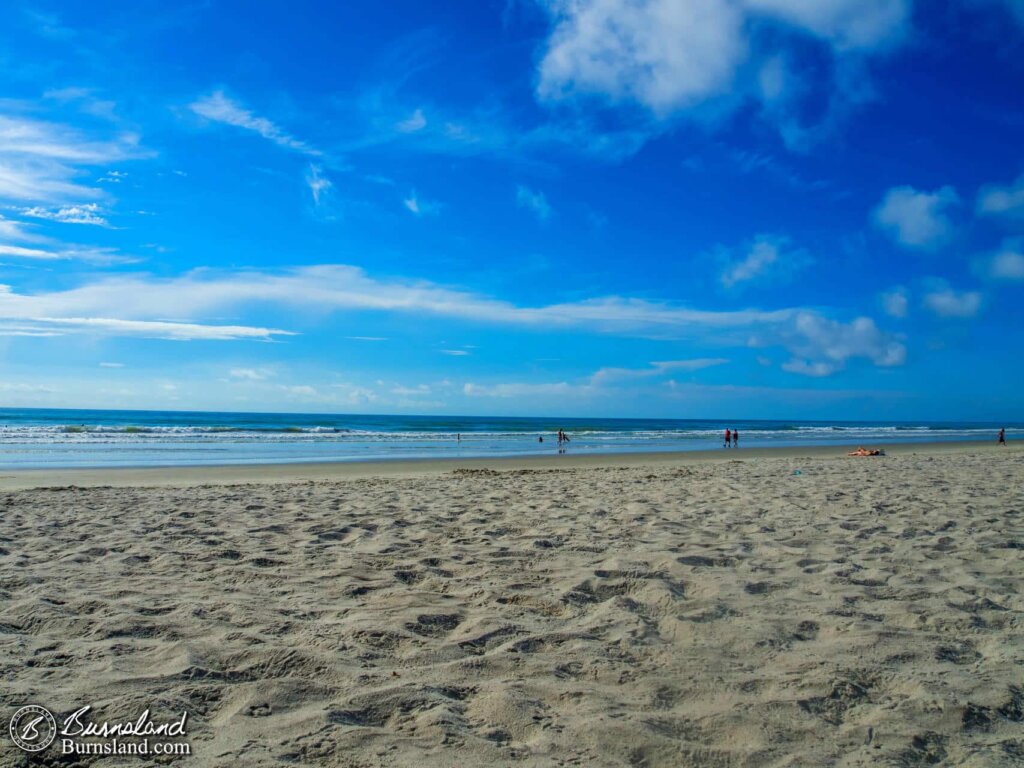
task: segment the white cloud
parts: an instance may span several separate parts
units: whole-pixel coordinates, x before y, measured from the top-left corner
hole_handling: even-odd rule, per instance
[[[556,100],[578,95],[597,95],[615,102],[635,102],[660,115],[690,106],[727,89],[746,54],[742,10],[734,3],[723,0],[695,0],[685,4],[668,0],[644,0],[635,3],[624,0],[558,0],[547,3],[555,24],[539,67],[538,95],[544,100]]]
[[[417,216],[436,214],[440,209],[440,204],[419,199],[415,191],[413,191],[410,196],[402,201],[407,210]]]
[[[745,256],[738,260],[728,264],[720,276],[720,281],[724,287],[731,288],[741,283],[772,276],[781,276],[805,266],[810,260],[803,251],[787,250],[789,242],[787,238],[760,235],[750,245]]]
[[[752,335],[760,346],[782,346],[801,359],[841,362],[862,356],[879,365],[900,365],[905,350],[899,339],[877,328],[872,320],[863,317],[846,324],[824,317],[820,312],[801,309],[707,311],[672,303],[616,296],[599,297],[558,304],[525,306],[467,291],[451,289],[424,281],[374,279],[358,268],[345,265],[321,265],[276,273],[253,271],[221,272],[198,270],[172,279],[125,273],[102,277],[72,289],[24,295],[0,286],[0,319],[25,322],[48,318],[76,329],[112,335],[145,335],[163,338],[249,338],[265,340],[288,333],[274,329],[159,322],[167,316],[191,320],[260,305],[299,307],[305,309],[390,312],[445,317],[476,323],[510,325],[541,330],[569,329],[592,334],[641,334],[727,347],[744,346]],[[73,318],[98,318],[90,323]]]
[[[406,119],[399,122],[396,126],[397,130],[402,133],[414,133],[419,131],[426,127],[427,121],[423,113],[422,109],[416,109],[413,114]]]
[[[309,187],[316,205],[320,204],[321,195],[333,186],[332,182],[323,176],[321,167],[315,164],[311,163],[306,174],[306,182]]]
[[[872,319],[860,316],[847,324],[809,312],[800,312],[791,326],[782,330],[783,345],[792,353],[793,358],[782,366],[787,371],[817,376],[827,375],[842,369],[849,359],[863,358],[880,367],[890,367],[902,365],[906,358],[906,347],[900,339],[879,329]]]
[[[290,395],[301,398],[315,398],[319,397],[319,392],[313,387],[309,385],[281,385],[280,389]]]
[[[18,241],[42,241],[46,239],[29,232],[24,229],[24,223],[4,218],[1,214],[0,217],[0,238]]]
[[[579,394],[589,391],[590,387],[583,385],[572,385],[566,382],[552,383],[514,383],[501,383],[493,385],[481,385],[473,383],[466,383],[463,388],[463,393],[468,396],[476,397],[505,398]]]
[[[815,377],[822,377],[831,375],[840,370],[842,366],[836,363],[823,361],[811,362],[806,360],[792,359],[783,363],[780,367],[786,371],[797,374]]]
[[[909,303],[909,298],[906,289],[900,287],[896,287],[879,295],[879,299],[884,312],[891,317],[902,318],[906,317],[908,313]]]
[[[417,397],[430,395],[432,391],[428,385],[422,384],[413,387],[398,385],[394,386],[391,390],[392,394],[402,397]]]
[[[39,317],[30,319],[36,323],[51,326],[56,332],[81,333],[93,333],[106,336],[134,336],[146,338],[181,341],[204,340],[235,340],[250,339],[268,341],[275,336],[296,334],[281,330],[243,326],[225,326],[159,321],[127,320],[97,317]]]
[[[469,356],[471,353],[465,350],[455,349],[446,349],[441,351],[441,353],[446,355],[453,356]]]
[[[102,211],[98,204],[92,203],[85,203],[77,205],[65,206],[54,209],[39,207],[34,207],[23,209],[22,214],[29,217],[55,221],[65,223],[93,225],[107,227],[110,223],[101,215]]]
[[[800,28],[813,35],[827,41],[840,51],[872,49],[898,41],[904,35],[911,8],[911,0],[744,0],[743,4],[754,12],[760,12]]]
[[[1024,219],[1024,173],[1012,183],[1006,186],[990,185],[983,187],[979,192],[976,204],[977,213],[984,216],[1003,217],[1017,219]],[[1021,5],[1024,9],[1024,0]]]
[[[272,373],[264,369],[238,368],[232,368],[229,373],[232,378],[253,381],[261,381],[270,377]]]
[[[516,197],[518,206],[530,210],[536,215],[539,220],[543,222],[548,220],[552,214],[552,210],[545,196],[542,192],[532,190],[526,186],[520,185],[517,189]]]
[[[957,291],[947,287],[940,287],[925,295],[923,299],[924,306],[929,310],[940,317],[958,318],[967,318],[975,316],[982,307],[982,295],[975,291]]]
[[[98,366],[105,368],[111,368],[116,369],[125,367],[123,363],[113,362],[100,362]]]
[[[1001,249],[993,255],[988,265],[988,273],[990,277],[1000,280],[1015,281],[1024,280],[1024,240],[1006,240],[1002,245]]]
[[[60,255],[46,250],[9,245],[0,245],[0,256],[10,256],[20,258],[25,258],[43,260],[56,260],[61,258]]]
[[[254,132],[266,139],[286,149],[313,156],[320,156],[320,152],[306,143],[292,136],[268,119],[255,114],[239,103],[226,96],[223,92],[218,90],[189,104],[190,109],[197,114],[209,120],[226,124]]]
[[[890,189],[874,212],[874,219],[877,225],[884,230],[899,243],[909,248],[932,249],[947,241],[951,233],[952,227],[948,214],[950,209],[960,201],[953,187],[946,186],[930,193],[917,190],[908,185]]]
[[[759,34],[761,27],[781,28],[825,41],[836,59],[834,82],[827,85],[830,112],[841,108],[842,102],[863,99],[866,75],[858,63],[866,56],[892,47],[905,37],[911,0],[635,0],[543,0],[553,25],[538,67],[537,96],[547,103],[590,97],[619,105],[637,105],[658,120],[703,108],[735,108],[747,95],[776,102],[802,77],[795,91],[806,90],[811,81],[804,73],[784,72],[781,56],[791,45],[791,35]],[[794,110],[778,106],[766,115],[781,122],[788,144],[806,140],[809,131],[800,125]]]
[[[96,198],[103,195],[98,188],[86,186],[76,181],[82,169],[106,164],[113,161],[143,157],[147,154],[139,148],[137,135],[123,132],[111,139],[97,140],[67,126],[26,118],[0,115],[0,199],[34,202],[58,202]]]
[[[611,367],[601,368],[591,376],[590,382],[595,385],[606,384],[617,381],[663,376],[677,371],[684,372],[690,372],[728,363],[729,359],[721,358],[698,358],[698,359],[652,362],[648,368],[635,369]]]
[[[59,250],[52,250],[0,244],[0,255],[44,261],[75,260],[101,265],[132,263],[135,259],[119,255],[115,249],[111,248],[68,246],[61,246]]]

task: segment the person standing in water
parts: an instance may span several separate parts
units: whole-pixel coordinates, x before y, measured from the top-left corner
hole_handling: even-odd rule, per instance
[[[731,448],[731,431],[728,427],[725,431],[724,442],[724,448]]]
[[[999,431],[997,445],[1001,445],[1006,446],[1005,432],[1005,428],[1001,428]]]
[[[732,435],[733,445],[734,449],[739,447],[739,434],[737,429],[733,429]]]

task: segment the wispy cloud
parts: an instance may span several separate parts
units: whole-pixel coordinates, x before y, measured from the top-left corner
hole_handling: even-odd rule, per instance
[[[728,250],[723,250],[719,253],[729,261],[720,276],[720,283],[727,288],[733,288],[752,281],[787,277],[810,263],[810,258],[804,251],[791,247],[788,238],[769,235],[760,235],[749,244],[744,255],[734,260]]]
[[[270,377],[272,373],[265,369],[243,368],[234,368],[229,371],[231,378],[252,381],[263,381]]]
[[[315,164],[311,163],[306,174],[306,182],[310,189],[314,200],[314,204],[319,205],[321,201],[321,195],[327,192],[333,186],[332,182],[322,175],[322,168]]]
[[[439,212],[441,207],[439,203],[420,199],[414,190],[409,197],[403,199],[402,203],[407,210],[417,216],[433,215]]]
[[[389,312],[446,317],[467,322],[510,325],[543,330],[566,329],[589,334],[645,335],[658,334],[724,347],[781,346],[798,358],[826,362],[838,371],[849,359],[864,358],[879,366],[901,365],[906,355],[901,339],[878,328],[871,318],[861,317],[846,323],[807,309],[713,311],[696,309],[675,303],[615,296],[598,297],[571,302],[528,307],[471,292],[451,289],[424,281],[381,280],[370,277],[362,270],[348,265],[324,265],[273,273],[254,271],[225,272],[197,271],[173,279],[127,274],[108,276],[71,289],[37,294],[19,294],[8,287],[0,291],[0,318],[23,321],[47,317],[81,329],[87,326],[75,318],[119,318],[91,324],[93,330],[115,333],[133,331],[130,321],[147,321],[134,330],[165,338],[194,333],[197,338],[268,338],[288,332],[263,328],[197,326],[194,330],[172,323],[152,322],[161,317],[201,318],[260,304],[339,310]]]
[[[11,257],[44,261],[80,261],[97,265],[129,264],[138,260],[134,258],[122,255],[115,248],[61,245],[55,249],[51,248],[33,248],[4,244],[0,244],[0,255]]]
[[[656,377],[668,375],[675,372],[691,372],[728,363],[728,358],[700,358],[698,359],[667,361],[658,361],[650,363],[649,367],[637,369],[616,367],[601,368],[591,376],[590,383],[597,385],[621,381]]]
[[[236,325],[207,325],[188,323],[157,321],[127,320],[99,317],[63,317],[55,318],[37,317],[30,320],[55,332],[78,333],[112,336],[133,336],[147,338],[180,341],[205,340],[209,341],[250,340],[270,341],[275,336],[288,336],[296,334],[284,330]]]
[[[102,214],[102,210],[97,203],[84,203],[77,205],[65,206],[57,208],[32,207],[21,210],[22,215],[29,217],[66,223],[92,225],[105,227],[109,226],[109,222]]]
[[[420,131],[426,127],[427,121],[423,113],[422,109],[417,109],[407,118],[397,123],[396,127],[399,132],[404,133],[415,133]]]
[[[222,123],[253,132],[285,149],[313,156],[318,156],[322,153],[303,141],[296,138],[268,119],[257,115],[238,102],[225,95],[223,91],[218,90],[193,102],[189,106],[194,113],[209,120]]]
[[[536,217],[542,222],[548,221],[552,214],[552,209],[543,193],[539,191],[535,191],[523,185],[517,186],[516,199],[519,207],[527,209],[533,212]]]
[[[88,186],[77,181],[83,169],[107,165],[111,162],[144,157],[150,154],[140,148],[138,135],[131,133],[121,133],[109,139],[95,139],[74,128],[24,117],[0,116],[0,199],[44,203],[87,200],[101,197],[104,193],[98,188]]]
[[[959,203],[959,198],[953,187],[945,186],[933,192],[920,191],[908,186],[891,188],[873,213],[875,223],[901,245],[911,248],[924,249],[933,249],[945,243],[951,235],[952,227],[948,212]]]

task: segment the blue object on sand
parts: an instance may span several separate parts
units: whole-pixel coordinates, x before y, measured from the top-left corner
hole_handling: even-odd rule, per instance
[[[801,476],[801,470],[799,469],[797,469],[793,471],[793,475],[799,476],[800,474]]]

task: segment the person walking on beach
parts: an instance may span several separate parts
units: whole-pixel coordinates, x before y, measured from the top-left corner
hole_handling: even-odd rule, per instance
[[[998,438],[997,445],[1001,445],[1006,446],[1005,432],[1005,428],[1001,428],[998,434]]]
[[[564,453],[566,449],[565,444],[567,444],[570,440],[568,436],[561,428],[558,432],[558,441],[559,453]]]
[[[725,431],[724,441],[724,448],[731,448],[731,431],[728,427]]]
[[[732,435],[733,445],[734,449],[739,447],[739,434],[737,429],[733,429]]]

